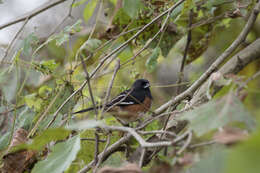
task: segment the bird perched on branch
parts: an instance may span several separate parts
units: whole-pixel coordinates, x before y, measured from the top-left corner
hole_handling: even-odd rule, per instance
[[[152,101],[152,97],[150,89],[150,84],[148,80],[144,79],[139,79],[135,81],[130,89],[124,91],[118,95],[106,104],[106,105],[97,106],[97,110],[103,107],[104,106],[104,111],[111,113],[115,118],[116,118],[124,125],[137,120],[145,113],[150,109]],[[74,114],[86,112],[93,110],[94,110],[94,106],[89,108],[85,109],[75,112],[74,113]]]

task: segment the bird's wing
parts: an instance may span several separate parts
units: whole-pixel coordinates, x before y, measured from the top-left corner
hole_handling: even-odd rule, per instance
[[[135,99],[129,94],[131,94],[131,90],[126,90],[124,91],[117,96],[108,103],[107,106],[118,105],[118,106],[131,105],[136,103]]]

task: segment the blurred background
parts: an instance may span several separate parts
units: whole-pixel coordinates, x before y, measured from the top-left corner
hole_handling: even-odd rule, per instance
[[[20,30],[25,21],[0,29],[0,85],[0,112],[8,112],[4,115],[10,115],[8,111],[17,109],[18,120],[14,123],[18,126],[25,126],[30,129],[54,98],[60,95],[49,113],[53,114],[57,109],[86,79],[80,59],[81,55],[85,61],[90,75],[99,64],[103,58],[128,39],[143,26],[175,3],[176,1],[167,0],[141,1],[135,0],[127,6],[121,5],[115,0],[98,1],[94,0],[67,0],[31,18],[21,31]],[[162,21],[157,22],[151,26],[137,38],[124,47],[125,49],[109,58],[91,80],[95,101],[99,103],[103,101],[116,64],[116,60],[120,60],[121,67],[116,76],[112,91],[111,97],[128,88],[138,78],[144,78],[149,79],[154,99],[152,109],[154,110],[170,99],[183,91],[195,81],[230,45],[237,37],[247,22],[250,13],[256,2],[247,0],[227,1],[212,0],[208,1],[195,0],[194,3],[183,5],[172,13],[167,24],[167,29],[152,42],[147,49],[135,57],[138,52],[160,29]],[[13,20],[30,14],[57,1],[45,0],[3,0],[0,4],[0,26]],[[246,89],[247,97],[243,101],[243,105],[257,121],[260,121],[260,81],[259,77],[250,82]],[[86,87],[75,96],[62,110],[57,121],[62,120],[64,115],[91,106],[89,89]],[[188,34],[189,12],[194,6],[191,41],[183,74],[183,80],[178,84],[180,77],[180,68],[185,50]],[[250,64],[237,75],[235,81],[240,83],[260,70],[260,61],[258,60]],[[260,37],[260,16],[245,41],[230,57],[231,57]],[[10,116],[1,116],[0,121],[0,132],[5,136],[10,131],[14,118]],[[226,85],[214,99],[224,96],[237,84]],[[150,128],[155,129],[162,125],[161,121]],[[115,119],[108,118],[107,123],[115,123]],[[208,139],[212,132],[201,139]],[[91,160],[89,154],[88,159],[84,158],[86,162]],[[82,113],[78,118],[86,118]],[[25,115],[31,118],[24,121]],[[95,116],[93,112],[87,118]],[[77,166],[72,166],[71,170],[76,169]],[[180,110],[185,104],[180,104]],[[47,125],[43,123],[40,129]],[[222,158],[218,154],[216,158]],[[5,139],[2,136],[0,141]],[[20,31],[19,36],[15,36]],[[120,37],[116,36],[123,33]],[[47,117],[46,122],[50,121]]]

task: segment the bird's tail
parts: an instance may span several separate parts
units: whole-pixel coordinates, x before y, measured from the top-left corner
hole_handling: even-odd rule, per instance
[[[91,111],[94,110],[94,107],[90,107],[90,108],[83,109],[79,111],[75,112],[72,113],[75,114]],[[102,108],[102,106],[96,106],[96,109],[98,109]]]

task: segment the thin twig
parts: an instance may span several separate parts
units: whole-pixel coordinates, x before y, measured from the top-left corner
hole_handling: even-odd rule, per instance
[[[164,22],[159,30],[152,38],[148,40],[144,46],[132,57],[121,65],[123,66],[132,61],[145,50],[146,50],[149,46],[161,32],[162,34],[160,39],[162,38],[163,34],[164,30],[165,32],[166,27],[165,27],[167,22],[168,22],[171,12],[172,11],[169,11],[167,16]],[[158,45],[160,42],[159,40]]]
[[[142,148],[141,156],[139,162],[139,167],[142,168],[143,162],[145,157],[146,149],[147,148]]]
[[[201,147],[202,146],[215,144],[217,142],[214,140],[210,141],[209,141],[196,144],[193,144],[188,147],[189,148],[193,149],[194,148]]]
[[[98,162],[99,147],[99,136],[97,130],[95,132],[95,146],[94,161],[95,166]]]
[[[109,40],[107,41],[96,49],[94,50],[93,55],[94,56],[97,51],[100,50],[108,45],[113,41],[119,38],[120,37],[132,32],[141,28],[142,27],[137,27],[132,29],[131,29],[125,32],[121,33],[116,36],[115,36]],[[86,59],[83,60],[86,61],[93,56],[89,55]],[[80,63],[75,66],[76,69],[80,64],[81,66],[81,63]]]
[[[170,12],[171,12],[186,0],[179,0],[178,2],[173,5],[173,6],[156,17],[150,22],[147,24],[135,34],[130,38],[118,47],[112,51],[102,59],[100,63],[97,66],[92,72],[90,75],[90,77],[91,79],[102,66],[108,58],[109,58],[116,53],[118,53],[124,49],[121,48],[124,48],[130,42],[137,37],[146,29],[155,22],[162,17]]]
[[[3,24],[1,25],[0,26],[0,30],[7,27],[17,23],[28,19],[29,20],[35,16],[55,6],[68,0],[60,0],[58,1],[57,1],[51,4],[47,4],[47,5],[45,4],[42,6],[34,10],[28,14],[26,14],[11,21]]]
[[[11,41],[7,48],[3,57],[1,61],[1,63],[4,61],[7,56],[9,52],[9,51],[17,38],[23,30],[25,26],[28,22],[28,20],[29,22],[28,17],[24,22],[20,29],[18,31],[15,35],[13,39]]]
[[[187,136],[189,135],[190,131],[191,130],[188,130],[181,135],[174,139],[174,143],[177,143],[183,139]]]
[[[99,161],[102,158],[104,158],[108,156],[109,154],[113,152],[119,147],[123,144],[124,144],[128,141],[130,140],[131,136],[132,135],[128,134],[127,135],[120,139],[116,142],[110,146],[109,147],[108,146],[106,150],[99,154]],[[89,164],[84,167],[79,171],[77,172],[80,173],[84,173],[90,170],[91,168],[94,164],[94,160],[92,160]]]
[[[165,146],[169,146],[173,145],[173,142],[172,141],[168,141],[152,142],[146,142],[133,128],[118,126],[110,126],[102,125],[99,127],[106,129],[106,130],[117,131],[127,132],[129,133],[137,140],[141,147],[147,148]]]
[[[75,0],[72,0],[72,2],[70,6],[68,14],[64,17],[62,21],[57,25],[48,37],[54,34],[58,29],[68,18],[72,18],[72,14],[71,16],[73,5],[75,2]]]
[[[180,155],[189,145],[192,139],[192,133],[190,130],[188,133],[188,137],[186,141],[183,146],[182,146],[180,150],[178,150],[177,155]]]
[[[184,77],[184,66],[186,62],[186,57],[187,59],[188,52],[192,37],[192,31],[193,30],[189,29],[192,25],[193,11],[191,8],[189,15],[188,26],[188,30],[187,39],[184,52],[183,57],[180,68],[179,74],[179,78],[177,82],[177,84],[180,84],[182,81]],[[180,87],[177,87],[176,90],[176,94],[179,94],[180,90]]]
[[[243,84],[242,86],[238,88],[238,90],[242,90],[241,89],[246,87],[249,82],[253,80],[259,76],[260,76],[260,71],[257,72],[252,76],[247,79]]]
[[[81,138],[82,141],[96,141],[96,139],[90,138]],[[98,141],[103,143],[107,141],[100,139],[99,139],[100,140]]]
[[[103,1],[104,0],[100,0],[98,1],[99,7],[98,11],[94,25],[88,38],[89,41],[90,37],[91,39],[93,35],[97,25],[98,21],[99,18],[102,11]]]
[[[251,14],[248,20],[248,21],[238,37],[236,39],[216,60],[207,70],[206,72],[201,75],[199,79],[198,79],[186,90],[184,92],[173,98],[155,110],[155,113],[158,114],[166,110],[169,106],[173,105],[190,96],[206,81],[211,74],[219,68],[219,67],[237,48],[246,38],[253,25],[255,22],[259,12],[260,8],[260,0],[256,5]]]
[[[2,115],[12,112],[25,106],[25,104],[18,106],[14,108],[10,109],[0,113],[0,115]]]
[[[88,86],[89,92],[93,106],[95,113],[96,116],[95,117],[96,121],[98,117],[98,113],[96,105],[93,94],[90,82],[89,74],[87,70],[86,65],[81,55],[80,56],[80,57],[82,64],[84,72],[85,72],[87,84]]]
[[[68,97],[61,105],[53,115],[53,119],[49,122],[46,128],[46,129],[50,127],[57,117],[57,116],[60,111],[69,100],[75,95],[79,92],[87,85],[87,81],[84,81],[84,83],[82,83],[82,85]]]
[[[163,146],[169,146],[179,142],[179,141],[183,139],[188,135],[188,131],[187,131],[173,140],[174,141],[168,141],[156,142],[152,143],[144,141],[144,139],[133,129],[128,127],[114,126],[109,126],[103,125],[99,127],[108,130],[115,131],[119,131],[128,132],[124,137],[120,139],[116,142],[107,148],[107,150],[102,152],[98,157],[101,158],[107,157],[108,155],[114,151],[123,144],[124,144],[128,141],[129,141],[132,136],[138,141],[141,146],[145,148]],[[84,173],[90,170],[91,168],[94,164],[94,160],[92,160],[92,161],[78,172],[79,173]]]
[[[90,75],[90,78],[92,78],[101,66],[105,63],[106,59],[107,59],[117,52],[118,51],[123,47],[125,46],[134,39],[140,34],[147,28],[156,21],[160,18],[162,17],[170,11],[172,11],[185,1],[186,0],[180,0],[174,5],[170,8],[155,18],[150,22],[147,24],[133,36],[128,40],[120,46],[111,52],[111,53],[104,57],[100,63],[96,68]],[[73,96],[84,88],[87,83],[87,81],[84,81],[84,82],[78,90],[77,90],[71,95],[66,99],[56,112],[55,111],[54,117],[51,123],[54,121],[58,113],[62,108]]]
[[[105,101],[101,111],[101,118],[104,111],[105,107],[107,104],[111,93],[111,89],[112,89],[115,77],[117,73],[120,68],[120,61],[119,58],[116,62],[116,63],[115,67],[114,72],[110,81],[109,86],[106,93],[105,99],[104,99]]]
[[[143,135],[156,134],[165,134],[169,135],[173,137],[174,137],[178,136],[173,132],[167,131],[158,130],[154,130],[152,131],[136,131],[139,133]]]
[[[107,141],[105,147],[103,151],[100,155],[99,160],[98,158],[98,162],[93,169],[93,173],[95,173],[102,162],[104,158],[105,152],[106,152],[109,145],[110,145],[111,135],[112,134],[108,134]]]
[[[162,113],[149,119],[145,121],[140,125],[137,127],[136,126],[136,130],[139,130],[144,128],[151,123],[156,120],[164,116],[175,113],[175,114],[183,112],[181,111],[182,112],[177,111],[171,111],[173,112],[168,112]]]
[[[80,57],[84,72],[85,72],[87,84],[88,84],[88,87],[91,99],[94,109],[95,113],[95,118],[97,121],[98,117],[98,113],[94,98],[91,86],[90,81],[89,75],[87,70],[86,65],[81,55],[79,55]],[[97,164],[98,160],[99,148],[99,136],[96,128],[95,135],[95,146],[94,161],[94,165]]]
[[[60,89],[60,90],[50,103],[43,113],[37,121],[34,126],[30,132],[27,137],[29,138],[29,137],[33,136],[35,132],[40,124],[41,121],[45,118],[49,111],[50,110],[57,99],[63,91],[64,87]]]

